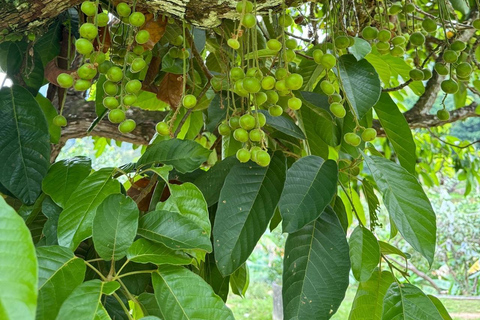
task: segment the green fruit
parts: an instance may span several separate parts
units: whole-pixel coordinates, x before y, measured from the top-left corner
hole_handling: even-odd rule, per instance
[[[303,85],[303,78],[300,74],[294,73],[290,75],[285,79],[285,84],[287,89],[294,90],[299,90]]]
[[[261,85],[264,90],[270,90],[274,88],[276,80],[275,79],[273,76],[267,76],[263,78],[261,82]]]
[[[242,24],[247,28],[252,28],[254,27],[256,23],[256,19],[255,15],[251,13],[246,13],[248,14],[245,14],[242,20]]]
[[[143,70],[147,65],[144,59],[142,58],[135,58],[132,63],[130,67],[130,71],[133,73],[137,73]]]
[[[480,91],[480,80],[475,80],[471,83],[473,83],[473,85],[475,88],[476,89]]]
[[[411,13],[415,11],[415,5],[411,3],[407,3],[409,4],[406,4],[404,8],[407,13]]]
[[[240,127],[246,130],[250,130],[254,128],[256,123],[255,119],[256,118],[249,114],[246,114],[241,117],[240,118]]]
[[[282,46],[281,42],[276,39],[271,39],[267,41],[267,48],[271,50],[278,51],[280,51],[282,47]]]
[[[391,37],[391,32],[388,30],[383,29],[378,32],[377,39],[382,42],[386,42],[390,41]]]
[[[320,64],[326,69],[332,69],[336,64],[336,59],[334,55],[326,53],[327,54],[323,54],[320,59]]]
[[[109,81],[105,81],[103,85],[103,89],[106,94],[109,95],[113,95],[111,96],[117,95],[119,89],[117,84],[113,82]]]
[[[362,37],[366,40],[373,40],[377,38],[378,34],[378,29],[374,27],[370,26],[366,26],[362,31]]]
[[[244,70],[242,68],[238,67],[235,67],[230,70],[230,78],[232,81],[236,81],[244,78],[245,76]]]
[[[139,55],[143,54],[145,50],[143,46],[141,45],[138,45],[134,46],[133,50],[132,50],[134,54]]]
[[[104,53],[99,51],[95,51],[97,52],[93,52],[90,56],[89,59],[91,63],[95,63],[98,65],[104,63],[106,58]]]
[[[346,111],[344,107],[341,103],[337,102],[333,102],[332,104],[331,102],[329,109],[335,117],[340,118],[344,118],[346,114]]]
[[[448,69],[444,64],[440,63],[436,63],[434,67],[435,71],[440,75],[444,75],[442,76],[448,75],[449,71]]]
[[[356,146],[360,145],[361,141],[361,139],[357,134],[353,133],[349,132],[351,133],[347,133],[344,135],[344,139],[347,144],[351,145],[356,147]]]
[[[449,110],[444,109],[440,109],[437,113],[437,115],[438,119],[442,121],[446,121],[449,120],[450,116],[449,112],[447,111]]]
[[[325,93],[327,95],[332,95],[335,91],[335,89],[333,85],[330,81],[326,80],[324,80],[320,83],[320,87],[324,94]]]
[[[266,116],[262,113],[257,113],[257,118],[259,127],[264,127],[266,123]]]
[[[104,12],[97,14],[96,19],[96,23],[98,27],[103,27],[107,26],[107,25],[109,21],[109,17],[107,13],[102,13]]]
[[[390,54],[395,57],[401,57],[403,56],[405,52],[403,48],[399,46],[395,46],[390,50]]]
[[[90,23],[83,23],[79,30],[80,36],[87,39],[92,40],[96,38],[98,34],[98,30],[96,26],[94,24]]]
[[[285,44],[286,48],[292,50],[296,49],[298,45],[296,40],[294,39],[289,39],[287,40],[286,40]]]
[[[294,22],[292,17],[286,14],[284,14],[280,16],[278,20],[280,26],[284,28],[291,26]]]
[[[246,142],[249,140],[249,136],[248,132],[244,129],[242,128],[238,128],[237,130],[236,128],[233,134],[234,139],[240,142]]]
[[[177,46],[182,46],[184,42],[184,37],[182,35],[178,35],[178,36],[174,38],[171,42],[172,45]]]
[[[390,44],[386,42],[379,42],[375,44],[377,45],[376,46],[379,51],[385,52],[389,52],[390,50]]]
[[[246,76],[249,77],[254,77],[260,80],[263,78],[263,74],[262,73],[258,68],[252,67],[254,68],[249,68],[246,73]]]
[[[119,104],[118,100],[114,97],[105,97],[103,100],[103,104],[106,108],[110,109],[114,109],[118,108]]]
[[[243,79],[239,79],[241,80],[237,80],[234,85],[235,93],[236,93],[240,96],[244,97],[248,97],[249,96],[249,92],[244,89],[243,84]]]
[[[441,82],[441,88],[445,93],[450,94],[454,94],[458,91],[459,87],[457,82],[455,80],[451,79],[448,79]]]
[[[389,8],[389,12],[391,15],[395,15],[397,14],[403,10],[402,6],[398,4],[394,4]]]
[[[243,79],[243,85],[244,89],[250,93],[256,93],[260,91],[261,87],[261,82],[257,78],[251,77],[247,77]]]
[[[264,167],[268,166],[270,164],[270,160],[271,160],[270,156],[267,151],[261,150],[256,153],[256,163],[261,166]]]
[[[406,40],[404,36],[396,36],[392,39],[392,43],[394,46],[398,46],[403,44],[407,41]]]
[[[269,115],[270,114],[272,116],[277,117],[282,115],[283,114],[283,110],[281,106],[277,105],[273,105],[268,108]]]
[[[148,31],[146,30],[139,30],[135,37],[135,41],[139,44],[144,44],[148,42],[150,38],[150,35]]]
[[[237,4],[236,9],[238,13],[249,13],[253,11],[253,3],[250,1],[239,1]]]
[[[321,58],[324,54],[325,53],[321,50],[319,49],[315,49],[317,50],[314,50],[312,56],[313,54],[313,58],[316,63],[319,64],[321,63]]]
[[[251,160],[254,160],[252,161],[257,162],[257,158],[258,152],[262,151],[262,150],[259,146],[255,146],[250,149]]]
[[[67,125],[67,121],[65,117],[62,115],[58,115],[53,118],[53,123],[54,125],[59,127],[63,127]]]
[[[476,30],[480,30],[480,19],[475,19],[472,23],[472,25]]]
[[[236,39],[228,39],[227,44],[229,47],[235,50],[238,50],[240,48],[240,44],[238,40]]]
[[[459,52],[465,50],[466,46],[466,45],[463,41],[457,40],[456,40],[450,45],[450,49]]]
[[[94,50],[93,45],[89,40],[81,38],[81,39],[76,40],[75,45],[76,51],[83,55],[87,55],[91,53]]]
[[[285,62],[291,62],[295,60],[296,56],[296,54],[294,50],[287,49],[285,52]]]
[[[362,133],[361,137],[363,141],[368,142],[368,141],[372,141],[376,138],[377,134],[377,132],[375,129],[371,128],[366,128]]]
[[[229,119],[229,125],[231,129],[236,129],[240,127],[240,121],[239,117],[235,116]]]
[[[170,135],[170,129],[168,124],[164,122],[158,122],[156,126],[156,132],[161,135],[163,136],[167,136]]]
[[[127,17],[130,15],[131,11],[131,9],[129,5],[125,3],[119,3],[116,8],[116,10],[120,17]]]
[[[275,89],[279,92],[286,91],[287,89],[285,80],[280,80],[275,83]]]
[[[425,37],[422,33],[418,32],[415,32],[411,34],[410,39],[410,43],[414,46],[419,47],[417,46],[422,46],[425,42]]]
[[[125,91],[128,93],[134,94],[138,93],[141,89],[142,87],[142,83],[138,80],[134,79],[127,82],[125,86]]]
[[[267,96],[265,92],[259,92],[254,95],[253,100],[256,106],[260,106],[264,104],[267,100]]]
[[[264,132],[260,129],[254,129],[249,132],[249,137],[250,141],[257,142],[259,142],[263,140],[264,136]]]
[[[118,127],[118,128],[120,132],[125,134],[126,133],[132,132],[136,127],[136,124],[134,120],[130,119],[123,121]]]
[[[73,85],[74,81],[72,76],[70,74],[64,73],[62,73],[58,75],[56,80],[57,80],[58,85],[63,88],[69,88]]]
[[[248,150],[244,148],[240,148],[236,153],[236,157],[241,163],[245,163],[249,161],[251,156],[249,150]]]
[[[346,36],[337,36],[334,41],[335,47],[338,49],[344,49],[349,47],[350,45],[350,41],[348,37]]]
[[[422,22],[422,26],[425,31],[429,33],[432,33],[436,31],[437,30],[437,26],[436,22],[432,19],[427,17],[428,18],[424,18],[424,19]]]
[[[108,71],[113,65],[113,63],[112,62],[107,60],[108,61],[105,61],[98,66],[98,71],[103,74],[106,74]]]
[[[193,95],[191,94],[187,94],[189,95],[185,95],[182,101],[183,106],[188,109],[190,109],[196,106],[197,102],[197,98]]]
[[[125,120],[125,113],[123,110],[119,109],[114,109],[110,111],[108,115],[108,118],[111,123],[120,123]]]
[[[77,91],[84,91],[88,90],[91,86],[91,82],[88,80],[87,80],[80,79],[75,81],[74,88]]]
[[[223,80],[221,78],[217,77],[213,77],[210,82],[210,83],[212,87],[215,91],[221,91],[223,88]]]
[[[287,105],[288,103],[288,107],[292,110],[299,110],[301,108],[302,104],[302,100],[296,97],[293,97],[289,99]]]
[[[329,103],[337,102],[341,102],[342,100],[342,96],[338,94],[331,94],[333,95],[329,95],[328,99]]]
[[[134,26],[137,27],[141,27],[145,22],[145,16],[143,13],[139,12],[135,12],[131,14],[129,18],[129,23]]]
[[[27,37],[28,40],[31,41],[35,41],[36,37],[37,36],[33,33],[29,33]]]
[[[77,75],[82,79],[86,80],[90,80],[94,78],[96,76],[97,72],[97,70],[94,65],[90,63],[86,63],[79,67],[77,71]]]
[[[446,63],[454,63],[458,60],[458,56],[456,52],[453,50],[445,50],[443,54],[443,58]]]
[[[467,62],[463,62],[459,64],[458,64],[456,68],[456,74],[460,77],[469,77],[473,70],[472,66],[468,63]]]
[[[420,81],[424,79],[424,74],[422,70],[418,69],[413,69],[409,71],[410,78],[414,81]]]
[[[108,70],[106,75],[107,79],[108,79],[113,82],[118,82],[122,80],[123,76],[123,72],[121,68],[114,66]]]
[[[224,123],[223,123],[219,125],[218,130],[219,134],[223,136],[229,136],[231,132],[231,130],[228,124]]]
[[[265,92],[267,96],[267,102],[271,103],[272,104],[276,104],[278,102],[279,98],[278,92],[271,90]]]
[[[424,68],[426,69],[422,69],[423,75],[423,79],[425,80],[429,80],[432,76],[432,72],[428,69]]]
[[[97,12],[97,7],[95,3],[88,1],[84,1],[81,6],[81,10],[85,15],[90,16],[94,16]]]
[[[275,78],[278,80],[282,80],[286,78],[288,74],[288,70],[284,68],[280,68],[276,70],[275,74]]]
[[[137,96],[134,94],[128,94],[123,97],[123,104],[127,106],[130,106],[134,104],[137,100]]]

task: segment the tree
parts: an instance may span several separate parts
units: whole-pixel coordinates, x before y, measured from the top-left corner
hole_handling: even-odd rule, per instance
[[[417,177],[426,184],[438,181],[437,173],[442,164],[435,153],[443,153],[467,179],[470,191],[478,180],[475,144],[444,137],[434,128],[480,114],[474,98],[479,89],[478,2],[457,0],[392,2],[386,1],[253,2],[181,1],[120,2],[114,1],[38,0],[5,4],[0,15],[0,67],[14,85],[0,88],[0,193],[0,256],[0,315],[6,319],[234,319],[225,303],[229,292],[244,294],[248,284],[247,259],[265,230],[280,227],[287,233],[283,277],[284,319],[328,319],[336,312],[348,288],[350,270],[360,283],[349,319],[450,319],[440,301],[408,283],[408,273],[390,255],[397,255],[406,260],[408,256],[390,244],[377,239],[379,198],[388,211],[392,236],[399,234],[432,265],[437,237],[435,213]],[[90,159],[81,157],[54,162],[65,139],[91,134],[148,146],[138,162],[92,171]],[[367,216],[358,195],[367,200]],[[38,92],[46,83],[49,87],[45,96]],[[401,101],[415,101],[405,108]]]

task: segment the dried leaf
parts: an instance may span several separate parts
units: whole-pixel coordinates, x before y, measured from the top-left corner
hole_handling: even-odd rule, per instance
[[[162,38],[165,32],[167,23],[167,17],[161,16],[155,18],[153,14],[144,12],[146,19],[146,24],[140,29],[147,30],[150,34],[150,40],[142,46],[147,50],[152,50],[157,42]]]
[[[63,69],[57,66],[56,62],[56,58],[47,63],[47,64],[44,68],[44,77],[51,83],[57,86],[59,86],[58,82],[57,81],[57,77],[62,73],[66,73],[70,74],[75,77],[76,75],[76,69],[68,70]]]
[[[183,91],[183,79],[182,75],[178,75],[170,73],[167,73],[162,80],[158,89],[157,98],[169,104],[172,109],[176,109],[180,103],[182,97]]]

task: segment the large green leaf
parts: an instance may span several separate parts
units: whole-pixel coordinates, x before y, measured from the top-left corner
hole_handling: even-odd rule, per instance
[[[163,264],[180,265],[187,265],[192,263],[193,259],[183,252],[178,250],[173,250],[167,247],[160,243],[153,242],[146,239],[137,239],[131,246],[128,250],[127,254],[127,258],[131,261],[139,263],[151,263],[159,265]]]
[[[139,212],[137,205],[133,199],[120,194],[111,194],[103,200],[103,202],[97,207],[95,216],[93,220],[92,235],[95,249],[100,257],[107,261],[116,261],[124,257],[127,253],[128,248],[132,245],[136,235],[138,226]]]
[[[308,91],[312,91],[320,76],[323,73],[324,69],[321,64],[317,64],[314,60],[303,58],[305,57],[300,57],[300,62],[298,70],[298,73],[302,76],[304,80],[304,84],[302,90]],[[309,50],[306,54],[312,55],[313,50]]]
[[[43,33],[41,37],[37,39],[34,46],[35,50],[39,53],[42,62],[44,66],[50,61],[57,56],[60,52],[61,33],[62,27],[62,23],[61,19],[56,19],[49,27],[47,32]]]
[[[193,171],[199,167],[202,163],[206,161],[211,152],[194,141],[186,140],[171,139],[169,140],[164,140],[150,146],[147,149],[138,162],[138,166],[157,163],[161,163],[174,166],[179,172],[184,173]]]
[[[382,194],[384,203],[389,213],[398,229],[407,242],[409,243],[427,259],[431,266],[435,252],[436,238],[436,220],[435,213],[425,193],[416,178],[402,167],[395,163],[384,158],[376,156],[364,156],[365,162],[370,170],[377,185]]]
[[[374,68],[367,60],[363,59],[359,61],[352,55],[342,55],[338,61],[338,68],[341,81],[347,99],[359,119],[363,118],[368,112],[377,102],[381,93],[381,88],[379,76]]]
[[[437,310],[441,315],[443,320],[452,320],[452,319],[445,307],[440,300],[436,297],[432,295],[427,295],[429,299],[430,299],[437,309]]]
[[[92,235],[92,224],[95,214],[97,208],[108,195],[120,192],[120,183],[116,180],[112,179],[112,175],[114,171],[112,168],[103,168],[93,173],[82,181],[68,200],[59,218],[57,232],[59,245],[73,249],[77,248],[80,242]]]
[[[368,41],[365,40],[357,37],[355,37],[354,40],[354,45],[350,47],[349,48],[349,52],[354,55],[357,60],[360,60],[364,58],[371,52],[372,48]]]
[[[214,258],[214,254],[212,253],[206,255],[204,264],[202,269],[203,273],[200,274],[203,279],[209,284],[217,295],[221,297],[224,302],[226,302],[228,297],[229,291],[229,284],[230,276],[223,277],[220,273],[215,263]]]
[[[170,266],[160,266],[158,271],[152,275],[152,279],[155,296],[164,319],[173,320],[207,319],[224,320],[234,320],[233,314],[225,305],[221,298],[214,293],[212,288],[200,277],[194,273],[182,267]]]
[[[0,319],[11,320],[31,320],[35,319],[35,312],[37,297],[37,288],[38,278],[37,263],[34,246],[30,233],[22,218],[7,204],[4,199],[0,196],[0,300]]]
[[[372,275],[368,281],[360,283],[355,296],[349,316],[349,320],[381,320],[383,311],[383,299],[389,287],[395,280],[391,272],[387,271],[381,271],[377,269]]]
[[[361,282],[367,281],[380,261],[380,247],[376,238],[369,230],[359,225],[352,233],[349,238],[350,256],[352,272],[356,279]]]
[[[394,281],[386,293],[384,299],[382,320],[389,320],[393,319],[416,320],[420,319],[425,320],[442,320],[442,317],[433,303],[419,288],[411,284],[399,284]]]
[[[141,218],[139,223],[138,234],[147,239],[164,244],[166,246],[172,249],[197,249],[211,252],[212,248],[209,235],[199,226],[187,217],[177,212],[159,211],[154,211],[147,214]]]
[[[380,57],[383,61],[387,63],[391,71],[393,77],[396,78],[399,74],[403,79],[404,81],[408,81],[410,78],[409,71],[411,70],[411,66],[407,63],[403,57],[393,57],[390,53],[385,55],[381,55]],[[409,84],[409,87],[416,95],[421,96],[425,91],[425,87],[421,81],[414,81]]]
[[[66,248],[58,246],[46,246],[37,248],[37,256],[39,268],[38,303],[36,314],[36,320],[46,320],[55,319],[59,311],[61,306],[67,297],[71,294],[73,290],[83,282],[86,270],[86,266],[83,260],[74,256],[73,252]]]
[[[39,93],[35,98],[42,110],[46,118],[49,130],[50,138],[50,143],[58,143],[61,135],[61,127],[54,125],[53,122],[54,117],[58,115],[58,113],[56,109],[53,105],[51,101]]]
[[[75,157],[73,158],[67,159],[57,162],[51,166],[42,184],[43,191],[47,194],[61,207],[65,207],[67,201],[78,186],[90,173],[91,169],[91,160],[86,157]]]
[[[285,253],[283,277],[283,287],[282,291],[284,316],[285,319],[328,319],[335,313],[344,297],[348,286],[350,265],[348,244],[342,227],[336,215],[328,206],[318,219],[307,225],[297,232],[289,235],[285,247]]]
[[[83,283],[74,289],[62,305],[56,319],[57,320],[73,319],[78,320],[95,320],[98,310],[101,306],[101,302],[102,292],[104,284],[99,280],[95,279]]]
[[[407,122],[395,103],[388,93],[383,93],[380,98],[380,99],[374,107],[375,111],[379,118],[381,124],[384,129],[388,139],[389,139],[393,146],[397,155],[401,165],[409,172],[413,174],[415,173],[416,158],[416,146],[412,136],[411,131]]]
[[[249,272],[248,265],[245,263],[233,273],[231,275],[229,280],[231,288],[232,288],[232,293],[238,295],[242,297],[244,297],[249,285]]]
[[[261,236],[265,231],[277,205],[285,179],[286,171],[286,160],[281,152],[276,152],[273,157],[268,167],[261,167],[251,162],[245,163],[239,163],[230,170],[220,194],[213,230],[213,235],[215,259],[220,272],[224,276],[231,274],[247,260]]]
[[[283,221],[282,223],[283,231],[290,233],[295,232],[316,219],[330,203],[337,190],[338,169],[335,161],[331,160],[324,161],[322,158],[315,156],[307,156],[296,161],[288,170],[284,188],[279,203],[279,207]]]
[[[47,122],[42,110],[33,96],[25,89],[17,85],[0,89],[0,118],[2,122],[0,129],[0,183],[24,203],[29,205],[33,204],[41,192],[41,183],[47,172],[50,162],[50,140]]]
[[[266,124],[277,130],[286,134],[294,138],[300,139],[304,139],[306,138],[304,134],[301,129],[297,126],[291,118],[287,116],[274,117],[269,114],[267,110],[261,110],[258,112],[264,113],[266,120]]]

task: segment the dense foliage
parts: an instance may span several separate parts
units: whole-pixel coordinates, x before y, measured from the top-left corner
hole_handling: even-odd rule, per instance
[[[246,0],[236,3],[236,13],[216,28],[204,30],[176,17],[147,12],[148,6],[96,0],[71,8],[46,25],[21,33],[13,27],[0,31],[0,67],[14,84],[0,89],[0,252],[0,319],[234,319],[225,303],[229,292],[244,296],[250,279],[246,262],[265,230],[279,228],[287,235],[283,265],[283,310],[285,319],[328,319],[336,312],[349,285],[349,273],[360,282],[349,319],[451,319],[439,300],[411,284],[404,264],[411,256],[375,235],[385,231],[378,206],[382,203],[388,213],[390,237],[400,236],[432,266],[435,256],[437,232],[436,215],[419,181],[426,185],[439,184],[437,172],[448,163],[450,174],[465,175],[467,195],[477,186],[479,165],[475,147],[452,137],[440,138],[441,131],[432,128],[480,113],[472,97],[480,91],[477,3],[459,0],[401,2],[379,1],[323,1],[293,5],[282,4],[265,14],[260,5]],[[85,91],[97,115],[88,133],[107,120],[118,125],[118,138],[144,134],[137,126],[155,126],[157,133],[136,163],[93,170],[89,158],[80,156],[51,163],[51,149],[71,125],[64,111],[72,96]],[[165,119],[159,123],[135,122],[135,108],[163,114]],[[429,113],[437,94],[441,109]],[[46,96],[38,92],[45,84],[49,84]],[[456,110],[446,110],[452,96]],[[411,108],[411,93],[420,97]],[[411,127],[427,129],[412,135]],[[367,207],[361,206],[360,195],[366,199]]]

